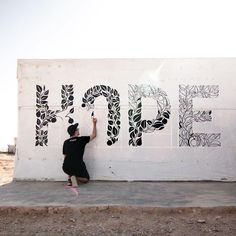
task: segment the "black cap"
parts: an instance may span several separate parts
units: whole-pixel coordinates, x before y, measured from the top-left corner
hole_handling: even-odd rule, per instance
[[[71,125],[67,128],[67,132],[68,132],[70,136],[73,136],[78,126],[78,123],[74,123],[76,124]]]

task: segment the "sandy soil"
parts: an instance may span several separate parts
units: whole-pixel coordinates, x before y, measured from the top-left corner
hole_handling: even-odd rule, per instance
[[[25,235],[49,236],[54,235],[114,235],[144,235],[187,236],[191,235],[202,236],[208,235],[227,236],[236,236],[236,209],[223,209],[225,208],[215,209],[202,209],[198,208],[188,209],[190,208],[182,209],[154,209],[120,206],[113,207],[100,207],[80,208],[74,209],[67,207],[17,207],[0,207],[0,236]],[[6,184],[12,181],[13,167],[14,156],[0,154],[0,185]]]
[[[82,209],[57,208],[53,208],[5,209],[0,209],[0,235],[35,235],[39,236],[58,235],[134,235],[155,235],[188,236],[192,235],[201,236],[209,235],[226,236],[236,236],[236,222],[235,211],[231,213],[228,211],[222,214],[214,211],[191,210],[187,211],[176,210],[172,211],[162,211],[137,209],[126,209],[125,207],[101,209]]]
[[[0,186],[4,184],[10,183],[12,181],[13,177],[14,159],[14,155],[8,155],[0,153]]]

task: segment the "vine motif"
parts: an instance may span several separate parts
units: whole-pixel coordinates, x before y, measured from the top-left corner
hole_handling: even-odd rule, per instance
[[[107,134],[108,138],[107,145],[111,146],[112,145],[117,141],[118,141],[118,137],[120,128],[121,121],[120,123],[120,101],[119,94],[116,89],[111,88],[110,86],[100,85],[96,85],[87,90],[82,99],[82,107],[86,107],[88,111],[89,110],[94,108],[94,103],[96,98],[100,96],[104,96],[105,97],[107,102],[108,102],[108,119]]]
[[[210,85],[206,86],[202,85],[199,86],[195,85],[192,86],[188,85],[180,85],[179,88],[179,146],[206,147],[204,146],[212,147],[221,146],[220,139],[220,133],[212,133],[208,134],[202,133],[193,133],[193,121],[198,122],[205,122],[213,120],[211,116],[212,110],[202,111],[193,111],[193,98],[216,98],[219,94],[219,86],[215,85]]]
[[[48,100],[49,90],[46,90],[45,86],[36,85],[36,135],[36,139],[35,146],[41,146],[46,145],[47,147],[48,141],[48,123],[53,122],[51,123],[56,123],[58,116],[59,118],[58,114],[66,110],[70,107],[73,106],[73,99],[74,101],[73,92],[73,85],[62,85],[61,94],[62,99],[61,104],[61,106],[62,110],[58,110],[54,111],[49,109],[47,98]],[[66,115],[65,117],[69,118],[67,123],[73,123],[74,121],[69,115],[73,113],[74,113],[74,107],[72,107]]]
[[[74,98],[73,93],[74,95],[73,85],[62,85],[61,94],[62,102],[61,100],[61,105],[62,111],[60,112],[67,110],[67,109],[69,106],[73,106],[73,102]],[[72,124],[74,121],[69,115],[74,113],[74,107],[72,107],[66,115],[65,117],[69,118],[68,121],[68,123]]]
[[[149,85],[129,85],[129,108],[128,112],[129,124],[129,132],[130,136],[129,145],[138,146],[142,146],[142,132],[146,133],[150,133],[156,130],[162,130],[167,123],[170,116],[170,103],[167,97],[167,94],[162,90],[153,86]],[[142,103],[141,100],[142,96],[143,98],[150,97],[157,101],[158,112],[155,119],[149,120],[141,120]]]

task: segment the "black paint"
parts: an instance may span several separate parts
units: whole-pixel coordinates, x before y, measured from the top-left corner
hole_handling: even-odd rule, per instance
[[[70,108],[69,112],[64,116],[68,119],[68,123],[72,124],[75,121],[69,115],[74,113],[73,100],[74,100],[73,93],[74,93],[73,89],[73,85],[62,85],[61,94],[62,101],[61,102],[61,106],[62,110],[58,110],[54,111],[49,109],[48,102],[48,100],[49,90],[46,90],[45,86],[36,85],[36,135],[35,140],[36,138],[35,146],[43,146],[48,144],[48,125],[51,121],[51,123],[55,123],[57,121],[58,115],[59,113],[63,112],[69,108]]]
[[[193,133],[193,122],[205,122],[213,120],[211,116],[212,112],[211,110],[204,111],[193,111],[193,98],[215,98],[219,96],[219,85],[179,85],[179,146],[200,147],[214,147],[221,146],[220,139],[220,133]]]
[[[108,116],[107,114],[108,119],[107,134],[108,138],[107,145],[109,146],[113,145],[117,140],[118,142],[118,138],[120,127],[121,122],[120,121],[120,101],[119,94],[116,89],[111,88],[110,86],[100,85],[96,85],[87,90],[82,99],[83,103],[82,102],[82,107],[87,107],[88,110],[94,108],[94,103],[96,98],[100,96],[104,96],[105,97],[107,102],[108,102]]]
[[[136,146],[142,146],[142,132],[149,133],[153,132],[156,130],[162,130],[167,123],[167,122],[170,117],[170,104],[166,93],[162,90],[153,86],[149,85],[129,85],[129,111],[128,109],[129,127],[130,125],[129,132],[130,136],[129,145]],[[145,97],[150,97],[157,101],[157,106],[158,112],[156,116],[153,120],[141,120],[142,108],[142,104],[141,97],[147,98]]]

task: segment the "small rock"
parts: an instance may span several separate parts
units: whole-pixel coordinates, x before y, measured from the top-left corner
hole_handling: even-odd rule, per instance
[[[197,223],[201,223],[202,224],[207,222],[203,219],[199,219],[198,221],[197,219]]]
[[[75,219],[74,218],[70,218],[70,221],[74,223],[75,221]]]
[[[171,228],[167,230],[168,233],[172,233],[174,230],[175,229]]]
[[[221,179],[222,181],[226,181],[228,179],[226,177],[222,177]]]

